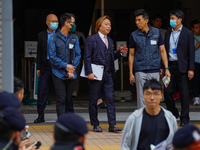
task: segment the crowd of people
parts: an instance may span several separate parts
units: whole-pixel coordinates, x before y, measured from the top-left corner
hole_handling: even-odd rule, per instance
[[[129,39],[129,78],[130,84],[136,82],[137,100],[137,109],[127,119],[123,132],[121,143],[121,150],[148,150],[152,147],[164,147],[164,149],[192,149],[200,147],[200,133],[199,129],[189,124],[189,80],[192,80],[192,86],[194,105],[199,105],[200,101],[199,94],[200,54],[200,20],[196,19],[191,23],[191,31],[183,26],[184,14],[181,10],[174,10],[169,12],[170,26],[168,30],[161,29],[162,21],[162,17],[158,15],[152,19],[152,27],[149,22],[150,18],[148,13],[143,9],[139,9],[134,12],[135,22],[138,29],[131,33]],[[94,132],[102,132],[98,118],[98,101],[102,93],[105,98],[109,128],[109,132],[118,132],[123,130],[116,125],[115,106],[113,96],[115,72],[114,64],[114,60],[123,57],[122,53],[128,53],[128,49],[126,45],[120,45],[118,51],[114,51],[114,47],[113,40],[108,36],[111,30],[111,18],[108,16],[102,16],[96,21],[95,34],[87,37],[84,44],[79,42],[81,36],[76,36],[76,18],[74,14],[69,13],[65,13],[58,18],[55,14],[49,14],[46,19],[47,30],[38,33],[37,63],[37,74],[40,79],[38,91],[38,101],[37,105],[38,117],[33,123],[38,123],[45,122],[44,113],[51,79],[53,80],[56,96],[56,108],[58,120],[55,125],[54,134],[55,143],[52,149],[72,149],[76,147],[80,149],[84,149],[85,138],[88,131],[87,126],[84,120],[73,112],[73,104],[72,95],[77,96],[78,89],[74,90],[74,86],[76,79],[80,72],[81,49],[84,47],[84,52],[83,56],[85,72],[89,83],[89,112],[90,120]],[[27,136],[23,141],[22,136],[26,125],[25,119],[18,109],[23,98],[24,86],[20,79],[15,78],[15,86],[14,91],[15,95],[5,92],[0,92],[0,149],[38,149],[37,145],[32,146]],[[176,108],[173,95],[177,90],[180,94],[181,108],[181,114]],[[169,81],[169,85],[164,85],[164,97],[163,94],[163,86],[160,78],[164,76]],[[159,105],[163,97],[167,107],[167,110]],[[181,129],[177,130],[177,119],[179,116]],[[93,71],[99,67],[103,70]],[[61,28],[57,29],[60,23]]]

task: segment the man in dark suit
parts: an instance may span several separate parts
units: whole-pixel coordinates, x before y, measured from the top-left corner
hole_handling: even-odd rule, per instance
[[[58,20],[57,16],[53,14],[49,14],[46,19],[46,24],[48,27],[48,29],[39,33],[38,36],[37,55],[37,76],[40,78],[38,88],[38,97],[37,106],[38,118],[33,122],[36,123],[44,122],[44,110],[46,106],[46,103],[48,96],[50,82],[52,78],[52,73],[51,64],[49,58],[49,52],[47,48],[47,44],[48,40],[51,36],[55,34],[56,30],[58,27]]]
[[[93,131],[98,132],[102,132],[102,130],[100,126],[99,125],[99,121],[97,117],[97,101],[99,97],[100,88],[104,90],[103,91],[107,105],[107,112],[109,127],[109,132],[121,131],[121,129],[116,126],[115,109],[114,101],[113,96],[113,87],[114,65],[114,60],[120,57],[120,53],[125,52],[127,52],[128,49],[124,46],[120,46],[118,51],[114,53],[114,45],[112,39],[107,36],[109,33],[111,29],[111,21],[110,17],[106,16],[103,16],[97,20],[95,30],[97,33],[93,35],[88,37],[85,43],[84,64],[85,62],[85,73],[88,77],[89,81],[89,112],[91,123],[94,126]],[[101,65],[104,66],[103,77],[101,81],[97,80],[93,80],[97,77],[93,72],[92,69],[91,64]]]
[[[173,98],[173,94],[175,91],[175,83],[177,83],[181,98],[181,109],[180,122],[181,120],[180,126],[183,126],[189,123],[190,118],[189,117],[189,92],[188,79],[190,80],[193,78],[194,74],[195,65],[194,60],[194,56],[195,52],[194,47],[194,41],[192,32],[183,26],[182,24],[184,17],[184,13],[179,10],[175,10],[170,12],[170,24],[172,28],[172,29],[168,30],[165,35],[165,45],[168,57],[169,63],[169,68],[171,75],[171,80],[167,88],[165,88],[165,100],[167,107],[167,109],[171,111],[176,118],[180,117],[179,116],[179,113],[177,108],[175,107],[175,103]]]

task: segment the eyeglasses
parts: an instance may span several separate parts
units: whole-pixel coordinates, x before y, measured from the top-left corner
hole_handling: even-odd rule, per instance
[[[143,94],[148,98],[151,98],[153,95],[154,98],[158,98],[160,94],[158,93],[147,93]]]
[[[73,22],[74,21],[69,21],[67,22],[71,23],[75,25],[75,21]]]
[[[48,20],[49,23],[60,23],[57,21],[53,21],[55,20],[50,21]]]

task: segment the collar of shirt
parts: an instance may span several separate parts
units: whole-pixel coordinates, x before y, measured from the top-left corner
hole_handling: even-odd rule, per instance
[[[51,33],[50,33],[48,29],[47,28],[47,33],[50,34],[53,34],[57,31],[55,30]]]
[[[55,29],[51,34],[47,28],[48,39],[53,35],[55,34]]]
[[[106,35],[104,35],[100,32],[98,30],[98,33],[103,42],[105,43],[105,41],[104,36]],[[107,39],[107,34],[106,37]]]
[[[139,29],[143,35],[144,34],[146,37],[148,35],[151,29],[151,26],[148,24],[147,24],[149,28],[149,30],[148,30],[146,34],[146,32],[141,30],[142,29]]]
[[[65,41],[66,43],[67,38],[70,33],[66,36],[59,30],[59,31],[61,35]]]
[[[175,33],[181,32],[181,31],[183,27],[183,25],[176,31],[175,32],[173,28],[172,27],[172,31],[175,35]]]

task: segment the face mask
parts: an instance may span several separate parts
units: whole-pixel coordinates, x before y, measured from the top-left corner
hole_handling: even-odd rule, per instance
[[[170,26],[173,28],[177,26],[176,21],[177,20],[170,20]]]
[[[50,29],[55,30],[58,28],[58,23],[54,22],[55,23],[50,23]]]
[[[76,25],[71,24],[72,28],[70,28],[70,31],[73,32],[76,30]]]

